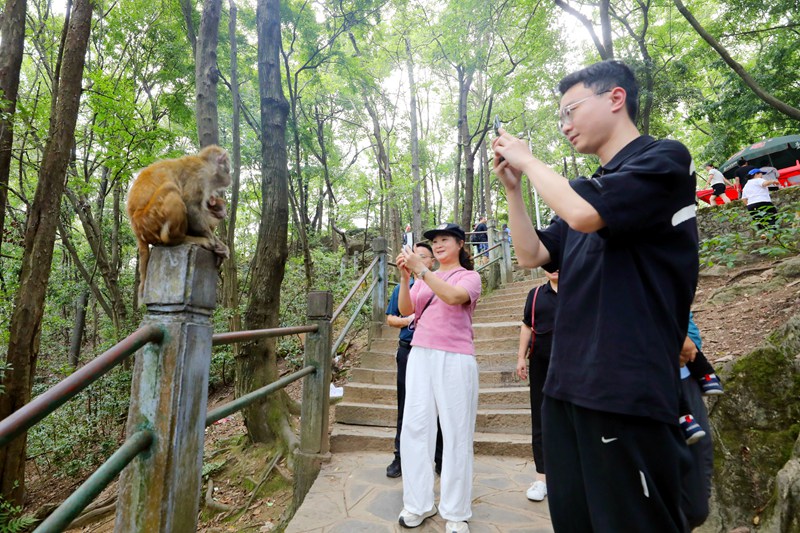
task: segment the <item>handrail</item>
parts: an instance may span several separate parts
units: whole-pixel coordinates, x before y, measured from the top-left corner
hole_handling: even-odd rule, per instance
[[[307,366],[302,369],[286,376],[261,388],[257,389],[215,409],[207,414],[205,423],[206,427],[223,418],[238,411],[260,399],[281,389],[305,376],[316,372],[316,367],[312,366]]]
[[[380,280],[377,276],[370,286],[365,292],[357,307],[350,318],[337,339],[337,341],[333,344],[331,352],[331,357],[334,357],[339,347],[355,321],[360,311],[364,306],[367,299],[372,295],[372,291]]]
[[[480,273],[481,272],[490,266],[501,261],[502,261],[502,257],[496,257],[485,264],[478,266],[475,270],[475,271]]]
[[[318,325],[306,325],[302,326],[297,326],[274,328],[254,330],[244,330],[240,331],[219,333],[212,335],[212,345],[216,346],[218,345],[233,344],[263,338],[284,336],[293,334],[314,332],[318,331]]]
[[[373,269],[379,260],[379,256],[376,256],[365,270],[359,279],[354,284],[347,296],[334,312],[331,318],[331,322],[334,322],[352,298],[357,290],[366,279],[369,274],[372,273]]]
[[[164,329],[155,325],[149,325],[140,328],[108,350],[85,365],[4,419],[0,423],[0,447],[4,446],[44,418],[83,390],[140,348],[151,342],[161,342],[164,337]]]
[[[148,430],[141,430],[132,435],[73,493],[51,514],[38,526],[34,533],[47,533],[64,531],[74,519],[78,517],[85,507],[98,496],[119,473],[140,453],[149,448],[154,439],[152,432]]]
[[[473,256],[473,259],[481,256],[486,254],[488,256],[489,252],[502,246],[502,242],[498,242],[498,243],[477,254]]]

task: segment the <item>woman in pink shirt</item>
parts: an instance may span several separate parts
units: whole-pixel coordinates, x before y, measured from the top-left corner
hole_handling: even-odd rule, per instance
[[[430,272],[419,257],[406,248],[395,260],[401,274],[398,309],[404,315],[415,314],[415,331],[407,368],[403,430],[400,443],[403,478],[403,508],[398,521],[403,527],[417,527],[427,518],[437,513],[434,497],[434,450],[437,431],[436,421],[438,414],[443,438],[443,458],[441,475],[439,513],[447,522],[446,533],[463,533],[469,531],[467,522],[471,516],[471,499],[473,468],[473,436],[476,418],[478,394],[478,372],[473,341],[472,315],[481,291],[481,280],[465,247],[465,233],[457,224],[442,224],[424,233],[424,237],[432,241],[433,254],[441,266],[436,272]],[[410,272],[415,274],[417,281],[409,290]]]

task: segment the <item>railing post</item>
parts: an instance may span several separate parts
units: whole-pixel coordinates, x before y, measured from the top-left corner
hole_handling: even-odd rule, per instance
[[[500,283],[500,268],[498,264],[494,263],[489,266],[489,271],[487,274],[487,284],[489,289],[492,290],[496,289]],[[491,249],[495,244],[495,221],[491,219],[486,233],[488,240],[489,251],[487,260],[491,261],[496,258],[498,253],[496,249]]]
[[[121,474],[116,512],[115,533],[143,532],[179,533],[196,531],[201,485],[201,476],[212,334],[211,315],[215,306],[217,277],[216,255],[194,244],[173,247],[154,247],[151,253],[143,301],[148,307],[142,325],[157,324],[165,330],[165,337],[161,345],[148,345],[137,352],[132,383],[131,400],[126,430],[128,436],[143,428],[151,429],[155,438],[148,453],[140,454]]]
[[[369,340],[378,338],[382,327],[385,322],[385,312],[387,301],[387,288],[388,284],[387,267],[387,241],[383,236],[373,239],[372,246],[373,253],[378,257],[378,261],[373,271],[373,280],[377,277],[380,281],[375,285],[371,299],[371,320],[369,330]]]
[[[507,284],[513,282],[513,266],[511,256],[511,244],[509,241],[508,236],[504,231],[501,237],[502,249],[501,247],[502,255],[502,283]]]
[[[333,305],[333,293],[326,291],[315,291],[308,294],[308,323],[318,325],[318,331],[306,335],[304,366],[314,366],[316,371],[304,378],[301,412],[300,447],[296,454],[293,499],[294,509],[299,508],[317,476],[322,462],[329,452],[328,424],[329,420],[329,397],[331,378],[331,349],[332,331],[331,320]]]

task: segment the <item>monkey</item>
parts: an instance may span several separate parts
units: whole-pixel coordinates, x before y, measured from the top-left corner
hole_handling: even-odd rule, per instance
[[[179,158],[160,160],[143,169],[135,178],[128,194],[127,211],[137,242],[140,278],[139,297],[142,298],[150,252],[149,245],[176,245],[184,243],[195,243],[217,254],[220,262],[229,256],[228,247],[213,233],[216,227],[227,214],[225,203],[220,195],[231,183],[228,153],[218,145],[204,147],[198,155],[187,155]]]

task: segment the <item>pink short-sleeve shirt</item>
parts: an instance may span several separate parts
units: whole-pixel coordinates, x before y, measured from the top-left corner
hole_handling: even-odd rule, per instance
[[[424,310],[422,309],[434,293],[423,280],[418,280],[411,288],[410,297],[413,302],[416,316],[414,336],[411,345],[470,355],[474,355],[472,320],[474,310],[481,293],[481,278],[477,272],[461,268],[455,271],[435,272],[427,275],[435,275],[452,285],[465,288],[470,296],[470,302],[459,305],[448,305],[436,296]],[[420,318],[419,311],[423,311]]]

